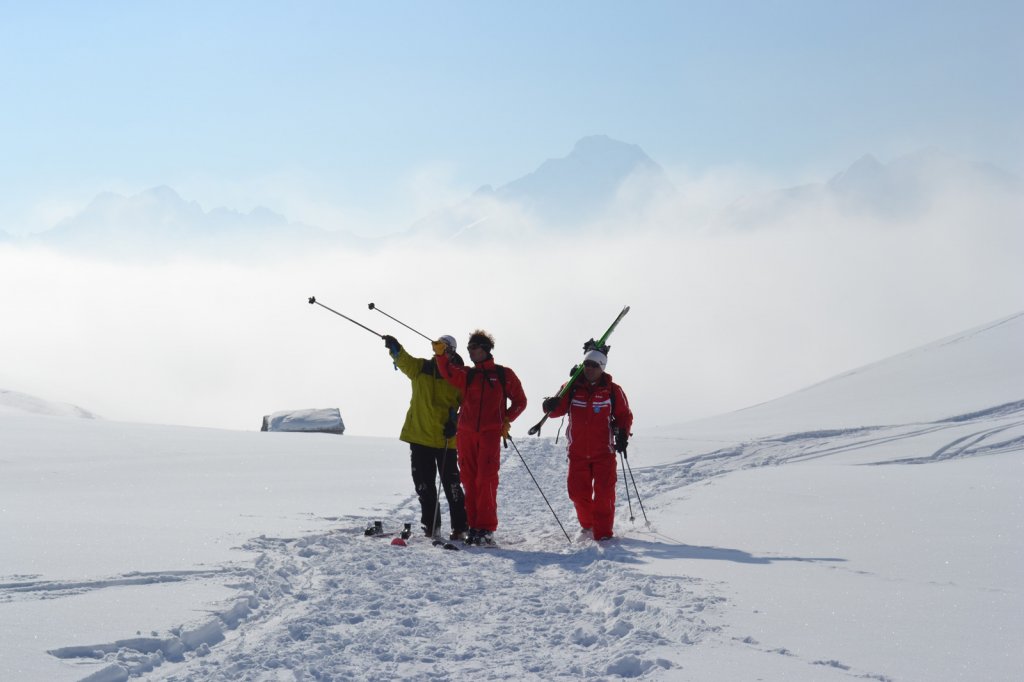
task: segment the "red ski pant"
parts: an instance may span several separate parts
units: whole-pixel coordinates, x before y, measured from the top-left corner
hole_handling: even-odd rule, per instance
[[[567,482],[568,495],[574,504],[579,522],[582,528],[592,529],[594,538],[612,537],[615,511],[615,501],[617,474],[617,462],[614,454],[604,454],[592,457],[570,457]]]
[[[497,506],[497,493],[499,482],[500,452],[500,432],[496,431],[473,432],[460,430],[458,434],[459,456],[463,486],[465,490],[465,505],[468,527],[494,532],[498,527]]]

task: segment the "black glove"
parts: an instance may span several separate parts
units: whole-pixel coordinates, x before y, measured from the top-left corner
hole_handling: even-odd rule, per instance
[[[397,356],[401,347],[400,344],[395,337],[388,335],[383,336],[384,344],[391,354],[393,356]]]
[[[448,419],[443,428],[443,434],[446,439],[450,439],[455,437],[457,431],[458,411],[454,408],[449,408]]]
[[[626,450],[627,450],[629,434],[623,429],[616,429],[615,436],[615,451],[621,453],[624,458],[627,457]]]
[[[549,397],[544,399],[542,404],[542,408],[545,414],[549,414],[550,413],[557,408],[562,398],[556,397]]]

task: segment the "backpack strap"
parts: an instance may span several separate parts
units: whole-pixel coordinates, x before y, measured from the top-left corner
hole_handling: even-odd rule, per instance
[[[611,411],[609,425],[613,432],[617,428],[617,424],[615,416],[616,410],[616,405],[617,401],[616,397],[619,387],[614,382],[610,381],[608,382],[611,407]]]
[[[503,396],[507,405],[508,398],[507,396],[506,379],[506,368],[503,366],[495,364],[495,373],[502,388]],[[466,386],[468,388],[472,382],[477,373],[482,372],[486,376],[491,370],[480,370],[474,366],[467,371]]]
[[[507,404],[506,374],[506,367],[499,365],[495,366],[500,385],[502,388],[503,396],[505,399],[505,403],[502,405]]]

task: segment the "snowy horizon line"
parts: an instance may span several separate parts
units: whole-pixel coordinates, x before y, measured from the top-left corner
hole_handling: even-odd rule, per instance
[[[792,391],[761,402],[707,417],[681,422],[678,426],[696,423],[712,422],[742,414],[789,400],[803,398],[810,393],[828,389],[862,373],[875,371],[879,368],[904,362],[921,354],[926,354],[993,331],[1008,324],[1020,324],[1019,318],[1024,318],[1024,309],[935,339],[927,343],[916,346],[837,373]],[[0,386],[0,413],[10,412],[50,416],[59,416],[108,421],[103,417],[80,405],[53,400]],[[1024,400],[1024,392],[1016,398],[1007,392],[1003,397],[1007,402],[985,407],[992,409],[1019,406]],[[961,415],[950,414],[940,421],[960,418]],[[298,410],[280,411],[278,416]],[[313,410],[338,409],[335,405],[328,409],[322,407]],[[175,426],[175,424],[160,424],[167,426]]]

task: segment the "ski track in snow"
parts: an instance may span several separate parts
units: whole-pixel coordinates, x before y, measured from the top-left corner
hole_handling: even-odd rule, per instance
[[[653,496],[692,483],[740,469],[808,461],[947,431],[954,433],[953,439],[927,456],[891,459],[866,463],[872,466],[898,464],[923,464],[958,458],[989,455],[1024,450],[1024,400],[991,409],[929,423],[892,426],[876,426],[847,429],[795,433],[748,442],[681,460],[670,464],[646,468],[634,472],[638,485]]]
[[[756,557],[737,550],[689,546],[641,525],[659,495],[734,470],[809,460],[950,429],[956,437],[930,455],[870,464],[917,464],[1024,449],[1024,401],[934,423],[801,433],[755,441],[666,464],[619,471],[643,492],[645,509],[632,497],[632,515],[620,487],[615,540],[601,545],[581,535],[564,488],[565,448],[546,439],[515,442],[573,541],[568,542],[515,449],[504,450],[499,491],[499,547],[448,551],[432,546],[428,538],[414,536],[407,547],[391,547],[389,539],[362,536],[370,517],[338,519],[347,527],[301,538],[254,538],[243,547],[260,553],[254,564],[213,570],[134,574],[77,583],[40,581],[26,575],[0,585],[0,600],[57,597],[93,589],[171,581],[221,579],[239,590],[239,598],[198,626],[103,644],[69,646],[49,652],[59,658],[102,660],[106,665],[85,678],[91,682],[117,682],[140,676],[176,682],[256,680],[445,679],[557,679],[679,676],[679,651],[712,638],[736,642],[772,656],[800,657],[785,648],[766,648],[749,638],[727,636],[717,608],[725,601],[713,585],[695,578],[651,574],[640,569],[650,559],[710,558],[759,563],[784,560],[838,562],[835,558]],[[397,531],[408,520],[417,528],[418,504],[412,495],[382,518],[386,530]],[[805,660],[801,662],[843,677],[889,680],[837,660]]]
[[[242,573],[239,569],[223,568],[224,569],[151,572],[133,572],[112,578],[81,581],[55,581],[37,580],[38,576],[12,576],[20,579],[15,582],[0,583],[0,603],[12,601],[19,597],[54,598],[85,593],[93,590],[129,586],[142,586],[163,583],[172,583],[198,579],[222,579],[226,576]]]

